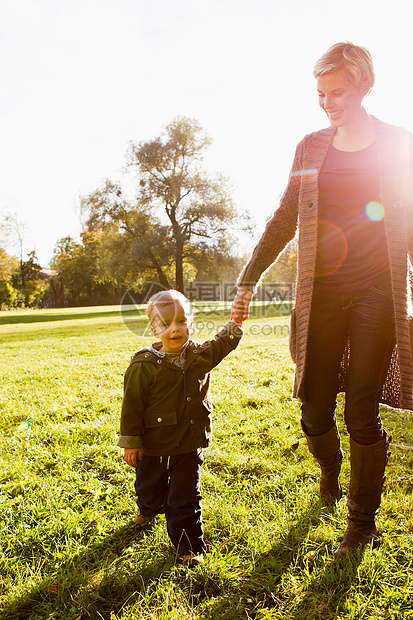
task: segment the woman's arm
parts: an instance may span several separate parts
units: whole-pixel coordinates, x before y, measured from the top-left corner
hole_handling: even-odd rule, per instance
[[[409,162],[409,173],[408,194],[407,198],[408,208],[408,252],[410,260],[413,266],[413,134],[410,134]]]
[[[237,282],[238,287],[252,292],[262,275],[273,263],[288,243],[293,239],[297,227],[299,194],[301,179],[303,141],[297,147],[287,187],[281,199],[279,207],[269,221],[248,262],[242,271]],[[241,294],[236,297],[238,307],[242,298],[245,306],[246,294]]]

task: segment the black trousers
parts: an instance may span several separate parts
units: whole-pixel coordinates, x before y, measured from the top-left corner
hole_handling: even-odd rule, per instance
[[[191,551],[196,554],[206,550],[203,535],[200,482],[201,468],[204,459],[202,453],[191,452],[186,454],[167,457],[151,456],[144,455],[142,461],[137,461],[135,488],[137,495],[137,503],[141,514],[148,516],[154,516],[160,513],[165,513],[168,534],[179,555],[186,555]]]
[[[348,431],[355,442],[363,445],[374,444],[382,439],[383,433],[379,411],[379,399],[395,341],[392,294],[390,281],[379,285],[348,293],[338,293],[324,290],[321,286],[315,286],[310,319],[302,414],[303,427],[309,435],[317,436],[328,432],[335,422],[335,412],[339,370],[348,336],[350,339],[350,359],[346,377],[345,396],[345,420]]]

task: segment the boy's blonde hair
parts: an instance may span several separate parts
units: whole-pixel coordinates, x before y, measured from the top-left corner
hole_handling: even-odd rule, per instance
[[[371,54],[365,47],[357,46],[352,43],[347,41],[338,43],[329,48],[316,63],[314,68],[313,75],[317,78],[325,74],[343,69],[347,74],[350,79],[356,86],[360,86],[363,82],[368,81],[372,88],[375,82],[375,76],[373,62]]]
[[[192,317],[193,315],[191,302],[180,292],[173,289],[161,291],[153,295],[149,300],[146,307],[146,313],[151,323],[156,314],[156,310],[166,307],[172,303],[179,302],[185,310],[185,315],[188,317]]]

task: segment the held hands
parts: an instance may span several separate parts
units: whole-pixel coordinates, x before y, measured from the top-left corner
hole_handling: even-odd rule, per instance
[[[237,292],[232,305],[231,320],[239,324],[243,324],[241,323],[248,318],[249,314],[249,307],[253,294],[250,290],[240,287]]]
[[[143,454],[141,449],[129,449],[125,448],[124,451],[124,459],[126,463],[132,467],[136,467],[137,465],[137,459],[142,461]]]

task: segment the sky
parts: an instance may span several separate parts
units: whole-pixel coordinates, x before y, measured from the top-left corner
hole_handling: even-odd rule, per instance
[[[214,142],[205,156],[205,166],[210,173],[221,172],[228,176],[235,205],[250,212],[256,223],[256,235],[244,243],[253,246],[285,187],[296,144],[304,135],[328,125],[327,117],[318,106],[313,67],[317,59],[334,43],[345,40],[368,47],[374,59],[377,82],[364,104],[368,111],[381,119],[413,130],[413,79],[410,68],[413,57],[413,6],[410,0],[347,0],[344,4],[325,0],[0,0],[0,80],[1,87],[0,145],[0,221],[11,212],[25,225],[24,253],[34,250],[42,267],[49,265],[57,240],[68,235],[78,239],[82,229],[79,210],[80,198],[97,189],[105,179],[122,180],[127,144],[154,139],[178,115],[196,119]],[[6,245],[8,253],[16,253],[16,249]]]

